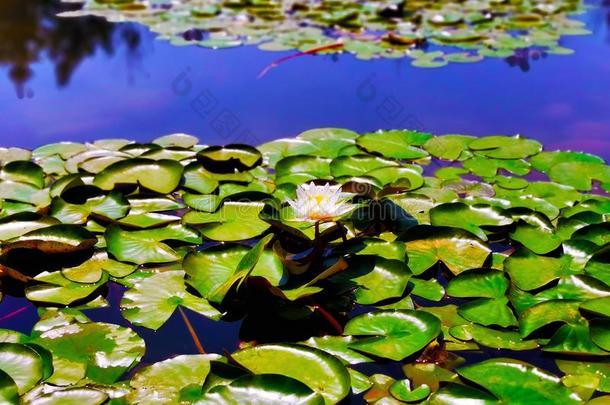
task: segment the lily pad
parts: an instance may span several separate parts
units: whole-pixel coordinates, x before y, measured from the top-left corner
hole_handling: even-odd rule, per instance
[[[399,361],[421,350],[440,333],[441,327],[440,321],[433,314],[417,311],[381,311],[360,315],[353,318],[345,325],[344,335],[361,337],[349,346],[359,351],[376,356],[393,360]]]
[[[136,404],[144,404],[153,402],[157,404],[175,404],[181,400],[181,391],[192,386],[201,387],[209,373],[211,368],[211,361],[219,359],[219,355],[181,355],[164,361],[156,363],[141,369],[131,378],[130,385],[134,390],[127,396],[130,402]]]
[[[491,251],[483,242],[463,231],[450,229],[438,229],[435,233],[423,239],[406,240],[407,254],[409,258],[409,267],[415,275],[419,275],[431,267],[438,262],[443,262],[455,275],[470,269],[481,268]]]
[[[236,241],[250,239],[260,235],[268,229],[270,225],[259,218],[259,215],[263,209],[265,203],[259,202],[231,202],[227,201],[222,205],[218,211],[211,213],[199,212],[191,211],[182,218],[185,223],[198,226],[202,235],[208,239],[222,241]]]
[[[510,359],[492,359],[458,369],[458,373],[463,377],[487,389],[501,401],[508,401],[514,403],[527,403],[536,402],[548,404],[578,404],[582,402],[580,398],[566,387],[562,385],[559,378],[545,371],[526,363]]]
[[[174,191],[180,182],[182,177],[183,167],[177,162],[173,160],[153,160],[140,158],[121,161],[112,164],[95,176],[93,184],[98,187],[104,190],[112,190],[116,185],[123,184],[131,184],[140,185],[150,190],[165,194]]]
[[[323,397],[326,404],[336,403],[347,396],[350,391],[350,377],[346,369],[338,359],[331,355],[320,350],[298,345],[280,344],[276,345],[262,345],[241,350],[232,355],[233,359],[239,364],[256,374],[278,374],[298,380]]]
[[[221,314],[204,299],[195,296],[187,292],[184,280],[185,272],[180,270],[175,270],[157,273],[135,282],[133,287],[125,293],[121,302],[122,315],[134,324],[157,330],[167,321],[178,307],[182,306],[212,319],[219,319]]]
[[[293,378],[275,374],[261,374],[257,375],[247,375],[239,378],[227,385],[219,385],[208,392],[196,404],[227,404],[246,403],[255,405],[281,405],[285,404],[312,405],[321,405],[325,403],[323,397],[315,392],[305,384]]]

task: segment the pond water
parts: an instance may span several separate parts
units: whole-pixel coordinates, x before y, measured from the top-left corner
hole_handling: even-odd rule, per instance
[[[348,54],[331,56],[307,56],[290,60],[257,79],[260,72],[273,61],[292,52],[263,52],[252,46],[216,51],[193,46],[177,47],[159,40],[144,27],[128,24],[112,25],[96,18],[60,19],[53,16],[61,8],[56,1],[34,0],[5,0],[0,7],[0,28],[3,40],[0,50],[0,109],[4,115],[0,136],[2,145],[31,147],[55,141],[124,137],[145,141],[165,133],[184,132],[198,136],[205,144],[221,144],[236,140],[257,144],[276,138],[293,136],[306,129],[327,126],[345,127],[359,132],[387,128],[419,128],[436,134],[459,133],[478,135],[519,133],[540,140],[549,149],[576,149],[610,157],[610,104],[606,101],[610,90],[610,6],[597,1],[588,3],[596,6],[582,15],[593,35],[562,38],[562,44],[575,50],[575,55],[559,56],[525,52],[508,59],[489,59],[473,64],[452,64],[441,69],[420,69],[411,67],[408,60],[361,61]]]
[[[559,56],[523,51],[518,56],[505,59],[488,59],[474,64],[453,64],[440,69],[417,69],[406,60],[361,61],[349,55],[299,57],[282,64],[259,78],[261,71],[273,61],[292,52],[271,53],[248,47],[215,51],[194,46],[178,47],[159,40],[145,27],[129,24],[111,24],[97,18],[61,19],[54,16],[56,12],[67,9],[56,1],[34,0],[3,0],[0,7],[0,146],[34,147],[55,141],[85,141],[103,138],[131,138],[142,142],[167,133],[180,132],[193,134],[206,144],[246,143],[259,144],[276,138],[291,137],[306,129],[320,127],[343,127],[362,132],[386,128],[411,128],[439,134],[450,133],[480,135],[519,133],[541,141],[547,149],[575,149],[610,158],[610,4],[591,2],[594,6],[580,17],[594,34],[562,39],[562,45],[575,49],[575,55]],[[178,312],[157,333],[144,328],[134,328],[147,342],[147,352],[142,364],[163,360],[173,354],[198,352]],[[190,316],[207,352],[234,352],[242,324],[225,322],[220,329],[216,323],[200,316]],[[0,328],[29,332],[36,321],[36,308],[25,299],[6,295],[0,309]],[[86,312],[93,320],[127,324],[118,311],[122,287],[111,285],[108,295],[112,307]],[[540,359],[537,364],[553,370],[554,363]],[[400,374],[400,370],[385,369],[385,373]],[[521,356],[532,363],[531,352]]]

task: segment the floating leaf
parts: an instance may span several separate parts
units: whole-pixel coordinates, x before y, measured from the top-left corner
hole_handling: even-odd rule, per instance
[[[419,275],[431,267],[439,261],[444,263],[455,275],[467,270],[481,267],[489,255],[491,251],[484,243],[465,232],[457,230],[445,229],[439,229],[437,232],[423,239],[419,239],[409,240],[406,242],[407,254],[409,258],[409,267],[414,274]]]
[[[61,385],[78,382],[84,378],[100,383],[115,383],[123,374],[140,360],[144,354],[144,341],[134,332],[130,329],[112,324],[87,322],[83,323],[73,322],[51,328],[43,331],[33,341],[52,353],[55,371],[51,378]]]
[[[545,371],[526,363],[510,359],[492,359],[461,368],[457,371],[461,376],[483,387],[491,392],[501,401],[511,401],[517,398],[530,402],[536,402],[548,404],[578,404],[582,402],[577,395],[561,384],[560,379]]]
[[[199,152],[197,156],[199,160],[207,170],[216,173],[232,173],[236,171],[243,172],[251,169],[258,165],[262,162],[262,154],[256,148],[246,145],[234,144],[223,146],[214,146],[206,148]]]
[[[7,374],[13,380],[17,387],[19,395],[25,393],[37,384],[43,377],[43,359],[35,349],[24,344],[14,343],[0,343],[0,370]],[[10,382],[4,382],[9,386],[2,390],[2,394],[11,397],[11,386]],[[5,381],[7,376],[4,376]]]
[[[126,231],[117,226],[112,226],[107,229],[105,236],[108,252],[118,260],[136,264],[153,263],[163,263],[172,262],[180,259],[181,257],[177,252],[162,241],[172,240],[195,244],[201,243],[201,237],[194,231],[182,225],[178,224],[156,229],[132,231]]]
[[[207,317],[214,319],[220,318],[221,314],[204,299],[195,296],[187,292],[184,280],[185,272],[180,270],[174,270],[154,274],[135,282],[133,287],[125,293],[121,302],[121,308],[124,317],[134,324],[157,330],[165,323],[179,306],[183,306]]]
[[[344,334],[354,336],[361,337],[349,346],[353,349],[380,357],[399,361],[422,349],[440,333],[441,327],[440,321],[435,316],[428,313],[417,311],[380,311],[357,316],[351,319],[345,326]]]
[[[227,246],[216,248],[208,249],[191,253],[184,258],[183,263],[183,267],[188,275],[187,282],[194,287],[204,297],[208,298],[212,292],[229,280],[236,270],[240,262],[249,250],[245,246]],[[286,276],[283,265],[278,256],[269,251],[264,251],[250,273],[250,276],[263,277],[269,281],[271,285],[278,286],[285,281]]]
[[[93,184],[98,187],[104,190],[111,190],[118,184],[131,184],[140,185],[150,190],[165,194],[174,191],[180,182],[183,170],[182,165],[173,160],[129,159],[131,160],[120,161],[112,164],[95,176]]]
[[[202,386],[211,369],[211,361],[219,359],[219,355],[181,355],[164,361],[155,363],[137,371],[130,381],[130,386],[134,389],[128,396],[130,402],[136,404],[144,404],[153,402],[157,404],[174,404],[181,401],[181,391],[192,386]]]
[[[250,239],[259,235],[268,229],[271,226],[258,217],[264,206],[264,203],[258,202],[225,202],[218,211],[212,213],[198,212],[192,211],[186,214],[183,218],[185,223],[199,226],[203,236],[211,240],[228,241],[236,241]]]
[[[198,403],[205,404],[229,404],[242,403],[266,405],[268,404],[273,405],[294,404],[303,405],[321,405],[325,403],[323,397],[315,392],[305,384],[293,378],[275,374],[263,374],[259,375],[247,375],[239,378],[227,385],[220,385],[207,392]]]
[[[276,345],[262,345],[241,350],[231,355],[235,361],[255,374],[278,374],[298,380],[305,384],[311,389],[322,396],[327,404],[336,403],[347,396],[350,390],[350,378],[346,369],[338,359],[320,350],[298,345],[280,344]]]
[[[470,205],[459,203],[448,203],[437,206],[430,210],[431,224],[435,226],[442,226],[460,228],[472,233],[482,240],[487,240],[486,232],[481,228],[493,226],[495,227],[508,225],[513,222],[512,218],[507,215],[501,210],[490,206],[478,205]]]
[[[417,146],[422,145],[431,138],[430,134],[413,131],[403,131],[396,130],[392,131],[385,131],[374,133],[365,134],[358,137],[356,141],[358,146],[370,153],[377,153],[388,158],[401,159],[418,159],[427,156],[426,152]]]

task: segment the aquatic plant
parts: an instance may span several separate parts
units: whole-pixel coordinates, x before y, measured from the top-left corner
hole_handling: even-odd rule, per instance
[[[247,145],[205,146],[188,134],[172,134],[145,144],[119,139],[45,145],[31,151],[17,148],[0,148],[0,270],[3,294],[22,295],[38,307],[40,318],[29,334],[0,329],[0,398],[6,403],[158,403],[173,404],[278,403],[331,404],[356,394],[368,402],[454,404],[467,399],[491,403],[537,403],[560,404],[603,403],[610,388],[610,231],[610,167],[596,155],[569,151],[544,151],[540,142],[520,136],[435,135],[406,129],[360,134],[345,129],[321,128],[254,147]],[[159,330],[176,311],[182,316],[201,353],[181,355],[138,368],[147,344],[129,325]],[[203,354],[207,331],[198,331],[189,323],[188,314],[222,322],[243,319],[239,349],[233,353]],[[126,326],[91,321],[87,312],[108,305],[108,290],[122,286],[121,310]],[[382,367],[399,364],[405,374],[397,379],[367,368],[374,364]],[[545,370],[553,360],[558,370]],[[533,364],[523,362],[522,350]],[[483,351],[485,360],[471,355]]]
[[[571,54],[572,50],[561,46],[560,41],[563,36],[589,34],[582,22],[570,17],[583,11],[584,7],[581,1],[565,0],[543,1],[512,1],[470,0],[465,2],[429,0],[412,2],[391,0],[375,1],[317,1],[233,0],[227,1],[209,0],[197,1],[87,0],[82,11],[63,13],[62,16],[79,16],[91,14],[104,17],[111,21],[135,21],[148,26],[161,37],[176,45],[196,44],[208,48],[224,48],[254,44],[265,50],[274,51],[298,50],[304,53],[320,53],[349,52],[361,59],[410,57],[414,66],[427,68],[444,66],[450,62],[459,63],[475,62],[487,57],[512,57],[519,49],[532,48],[551,54]]]

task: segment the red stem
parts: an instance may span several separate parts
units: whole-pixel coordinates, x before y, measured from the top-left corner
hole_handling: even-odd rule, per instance
[[[204,348],[203,347],[193,327],[186,314],[181,307],[178,307],[178,309],[187,328],[192,338],[194,343],[198,350],[200,354],[205,354]]]
[[[330,312],[326,311],[323,307],[316,305],[312,308],[316,311],[325,318],[325,319],[335,330],[339,335],[343,334],[343,329],[342,325],[338,322]]]
[[[0,318],[0,322],[3,321],[4,321],[18,315],[23,312],[27,310],[30,307],[28,306],[24,306],[3,316]]]
[[[340,49],[344,47],[343,43],[336,43],[334,44],[326,45],[304,51],[301,51],[278,59],[274,61],[263,69],[257,78],[259,79],[265,76],[271,69],[276,67],[285,62],[303,56],[316,54],[323,51],[335,49]]]

